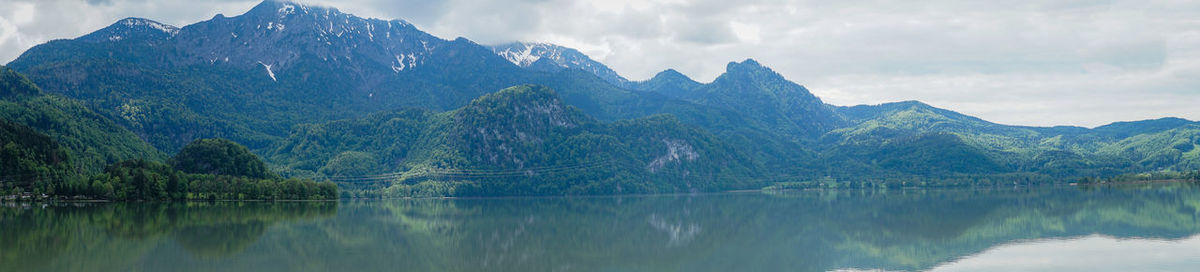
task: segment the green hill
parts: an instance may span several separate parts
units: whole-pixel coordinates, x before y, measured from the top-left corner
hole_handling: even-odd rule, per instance
[[[70,153],[76,173],[97,173],[107,165],[123,160],[142,158],[154,160],[165,160],[165,155],[149,145],[133,133],[107,118],[92,111],[81,102],[60,96],[42,93],[36,86],[22,76],[0,65],[0,86],[5,88],[0,93],[15,94],[0,98],[0,119],[24,125],[49,136]]]
[[[1111,176],[1122,173],[1165,170],[1186,171],[1197,169],[1195,146],[1197,123],[1176,118],[1116,123],[1091,129],[1068,127],[1043,128],[1001,125],[913,101],[867,106],[842,107],[838,110],[854,124],[833,131],[823,136],[823,142],[835,150],[843,150],[847,145],[859,148],[884,148],[889,142],[902,138],[937,133],[953,135],[957,140],[945,143],[962,142],[1012,171],[1038,173],[1060,178],[1083,176]],[[933,156],[928,163],[935,164],[953,159]]]
[[[1101,155],[1122,158],[1134,161],[1139,168],[1151,170],[1162,170],[1185,171],[1200,169],[1200,124],[1193,123],[1153,133],[1141,133],[1101,147],[1098,152]]]
[[[86,182],[67,184],[72,195],[81,195],[110,200],[262,200],[326,200],[339,198],[338,187],[330,182],[319,182],[295,178],[283,179],[273,172],[267,170],[265,164],[245,147],[225,139],[201,139],[190,143],[169,160],[170,164],[140,159],[123,161],[106,167],[104,172],[91,176]]]
[[[754,187],[758,168],[750,157],[701,129],[686,125],[671,116],[654,116],[611,123],[601,123],[562,102],[554,91],[542,86],[524,85],[509,88],[478,98],[467,106],[453,111],[438,113],[410,110],[371,115],[367,118],[337,121],[319,125],[301,126],[275,149],[270,158],[303,170],[331,174],[371,172],[357,166],[375,165],[380,167],[368,175],[332,177],[349,185],[380,182],[390,185],[384,190],[391,195],[538,195],[636,193],[705,191]]]
[[[271,172],[257,155],[253,154],[246,147],[226,139],[199,139],[187,145],[168,161],[175,169],[188,173],[239,176],[261,179],[279,178],[276,174]]]

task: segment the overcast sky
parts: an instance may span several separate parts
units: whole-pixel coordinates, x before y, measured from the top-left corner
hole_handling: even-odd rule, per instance
[[[644,80],[665,69],[674,68],[704,83],[722,73],[727,62],[752,58],[803,85],[825,101],[837,105],[872,104],[913,99],[1004,124],[1095,126],[1112,122],[1173,116],[1200,120],[1200,0],[1079,1],[946,1],[712,0],[597,0],[593,1],[529,0],[508,1],[484,0],[415,1],[409,0],[311,0],[302,2],[334,6],[345,12],[365,17],[403,19],[434,35],[449,39],[461,36],[486,45],[517,40],[549,42],[576,48],[633,80]],[[30,47],[52,39],[77,37],[126,17],[143,17],[182,27],[221,13],[231,16],[245,12],[259,1],[145,0],[0,0],[0,64],[9,62]]]

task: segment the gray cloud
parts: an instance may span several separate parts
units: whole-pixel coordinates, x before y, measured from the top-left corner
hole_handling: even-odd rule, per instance
[[[1193,107],[1200,97],[1200,20],[1200,2],[1163,0],[1131,1],[1054,0],[1050,1],[884,1],[762,0],[740,1],[708,0],[606,0],[584,1],[556,0],[501,1],[497,0],[400,1],[380,0],[307,0],[367,17],[404,19],[442,38],[466,37],[481,43],[498,43],[516,40],[551,42],[577,48],[632,79],[644,79],[671,67],[705,82],[722,73],[726,62],[752,57],[804,85],[830,103],[843,105],[916,99],[1001,123],[1029,125],[1098,125],[1114,121],[1174,116],[1200,120],[1200,112]],[[0,61],[8,61],[27,48],[50,39],[76,37],[128,16],[145,17],[180,26],[220,14],[233,15],[246,11],[257,1],[220,1],[54,0],[46,1],[0,0]]]

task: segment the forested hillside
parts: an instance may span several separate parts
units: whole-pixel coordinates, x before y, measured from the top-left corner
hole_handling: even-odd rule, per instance
[[[165,159],[166,156],[120,125],[92,111],[82,102],[57,95],[44,93],[35,85],[20,74],[4,66],[0,66],[0,95],[0,119],[30,127],[39,132],[50,136],[58,145],[67,150],[73,160],[72,173],[95,173],[112,163],[123,160],[141,158],[156,160]]]
[[[0,119],[0,174],[0,195],[16,194],[26,189],[37,192],[47,192],[52,186],[47,181],[64,179],[73,176],[73,169],[68,151],[59,146],[57,142],[48,136],[23,125]]]
[[[320,125],[302,126],[272,151],[272,158],[296,169],[321,173],[350,186],[384,183],[384,193],[389,196],[472,195],[539,195],[639,193],[706,191],[754,187],[762,181],[748,178],[760,174],[762,169],[746,154],[701,129],[686,125],[670,116],[662,115],[604,124],[563,103],[554,91],[542,86],[524,85],[508,88],[479,98],[463,108],[441,113],[412,110],[375,114],[362,119],[341,120]]]
[[[19,195],[23,193],[67,197],[80,197],[117,200],[218,199],[332,199],[338,197],[336,185],[327,182],[319,184],[311,180],[282,179],[245,147],[224,139],[202,139],[190,144],[169,160],[170,165],[161,163],[166,156],[133,133],[104,116],[94,113],[82,102],[52,94],[46,94],[22,75],[6,67],[0,66],[0,176],[0,191],[5,195]]]

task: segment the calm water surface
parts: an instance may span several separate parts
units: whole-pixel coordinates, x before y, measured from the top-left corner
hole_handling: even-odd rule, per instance
[[[1043,271],[1151,270],[1194,271],[1200,263],[1200,188],[1180,184],[1125,189],[1084,189],[824,191],[777,193],[738,193],[703,195],[572,198],[439,199],[331,202],[233,203],[133,203],[36,205],[4,204],[0,209],[0,271],[826,271],[830,270]]]

